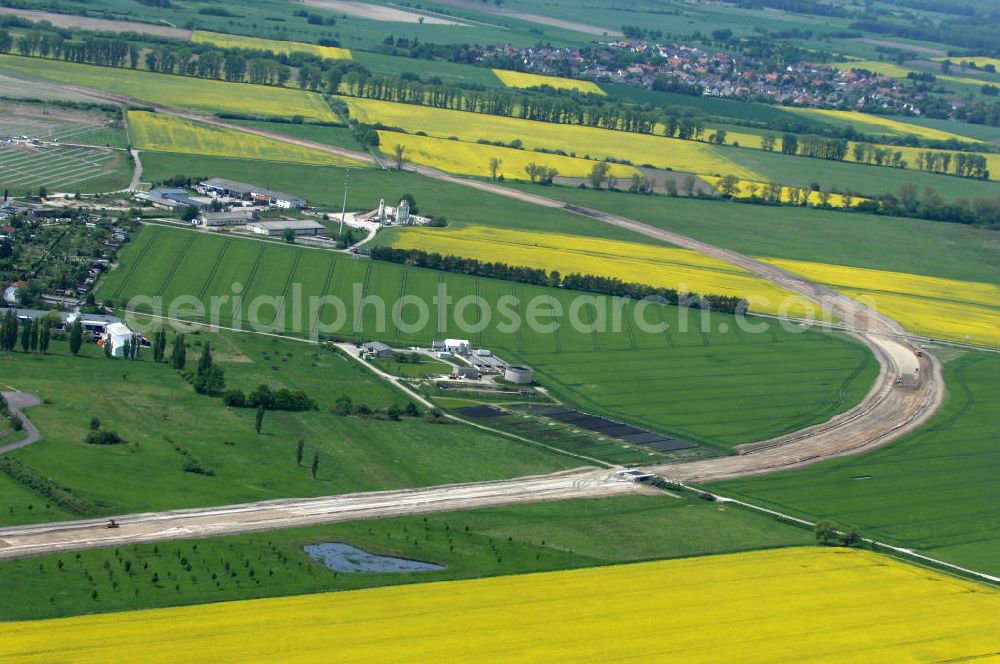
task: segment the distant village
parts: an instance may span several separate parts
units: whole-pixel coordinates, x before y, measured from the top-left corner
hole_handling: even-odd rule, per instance
[[[913,89],[888,76],[862,70],[841,70],[828,65],[803,62],[776,64],[750,57],[706,50],[690,45],[626,39],[602,43],[605,49],[556,48],[547,46],[522,48],[507,44],[491,47],[484,52],[483,60],[499,57],[519,60],[524,71],[546,75],[561,75],[670,91],[681,87],[686,92],[715,97],[744,99],[809,106],[854,107],[875,106],[886,109],[920,114]],[[621,67],[615,55],[616,51],[647,56],[640,62]]]

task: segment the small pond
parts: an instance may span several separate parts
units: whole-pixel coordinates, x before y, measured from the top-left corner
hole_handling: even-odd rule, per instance
[[[305,552],[315,560],[319,561],[333,571],[349,573],[405,573],[443,570],[447,567],[431,563],[393,557],[377,555],[347,544],[334,542],[309,545],[304,547]]]

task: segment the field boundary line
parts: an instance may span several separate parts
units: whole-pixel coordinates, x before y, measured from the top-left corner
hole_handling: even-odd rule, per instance
[[[872,538],[862,537],[862,542],[871,546],[888,550],[910,559],[915,559],[908,562],[928,563],[939,571],[943,568],[954,575],[970,577],[994,585],[1000,585],[1000,577],[967,568],[922,554],[909,548],[892,545]],[[771,516],[780,521],[785,521],[810,528],[815,528],[817,523],[739,499],[732,498],[685,483],[675,483],[686,489],[709,496],[721,504],[730,503]]]

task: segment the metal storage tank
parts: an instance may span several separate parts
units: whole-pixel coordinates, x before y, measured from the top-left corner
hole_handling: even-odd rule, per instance
[[[508,367],[504,374],[504,379],[512,383],[522,385],[531,384],[534,379],[534,373],[532,369],[524,366],[515,366],[513,365]]]

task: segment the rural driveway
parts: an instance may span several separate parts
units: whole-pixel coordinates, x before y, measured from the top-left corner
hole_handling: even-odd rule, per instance
[[[34,393],[15,391],[2,391],[2,395],[9,407],[12,414],[20,418],[24,426],[26,437],[17,442],[0,447],[0,455],[22,448],[40,441],[42,437],[38,430],[27,417],[22,414],[23,409],[42,404],[41,400]]]
[[[108,519],[101,519],[23,526],[0,529],[0,561],[42,554],[156,541],[198,538],[302,526],[548,501],[649,493],[665,495],[658,491],[619,477],[615,471],[606,469],[580,468],[552,474],[496,481],[302,499],[286,499],[227,506],[114,516],[119,528],[107,528]]]

